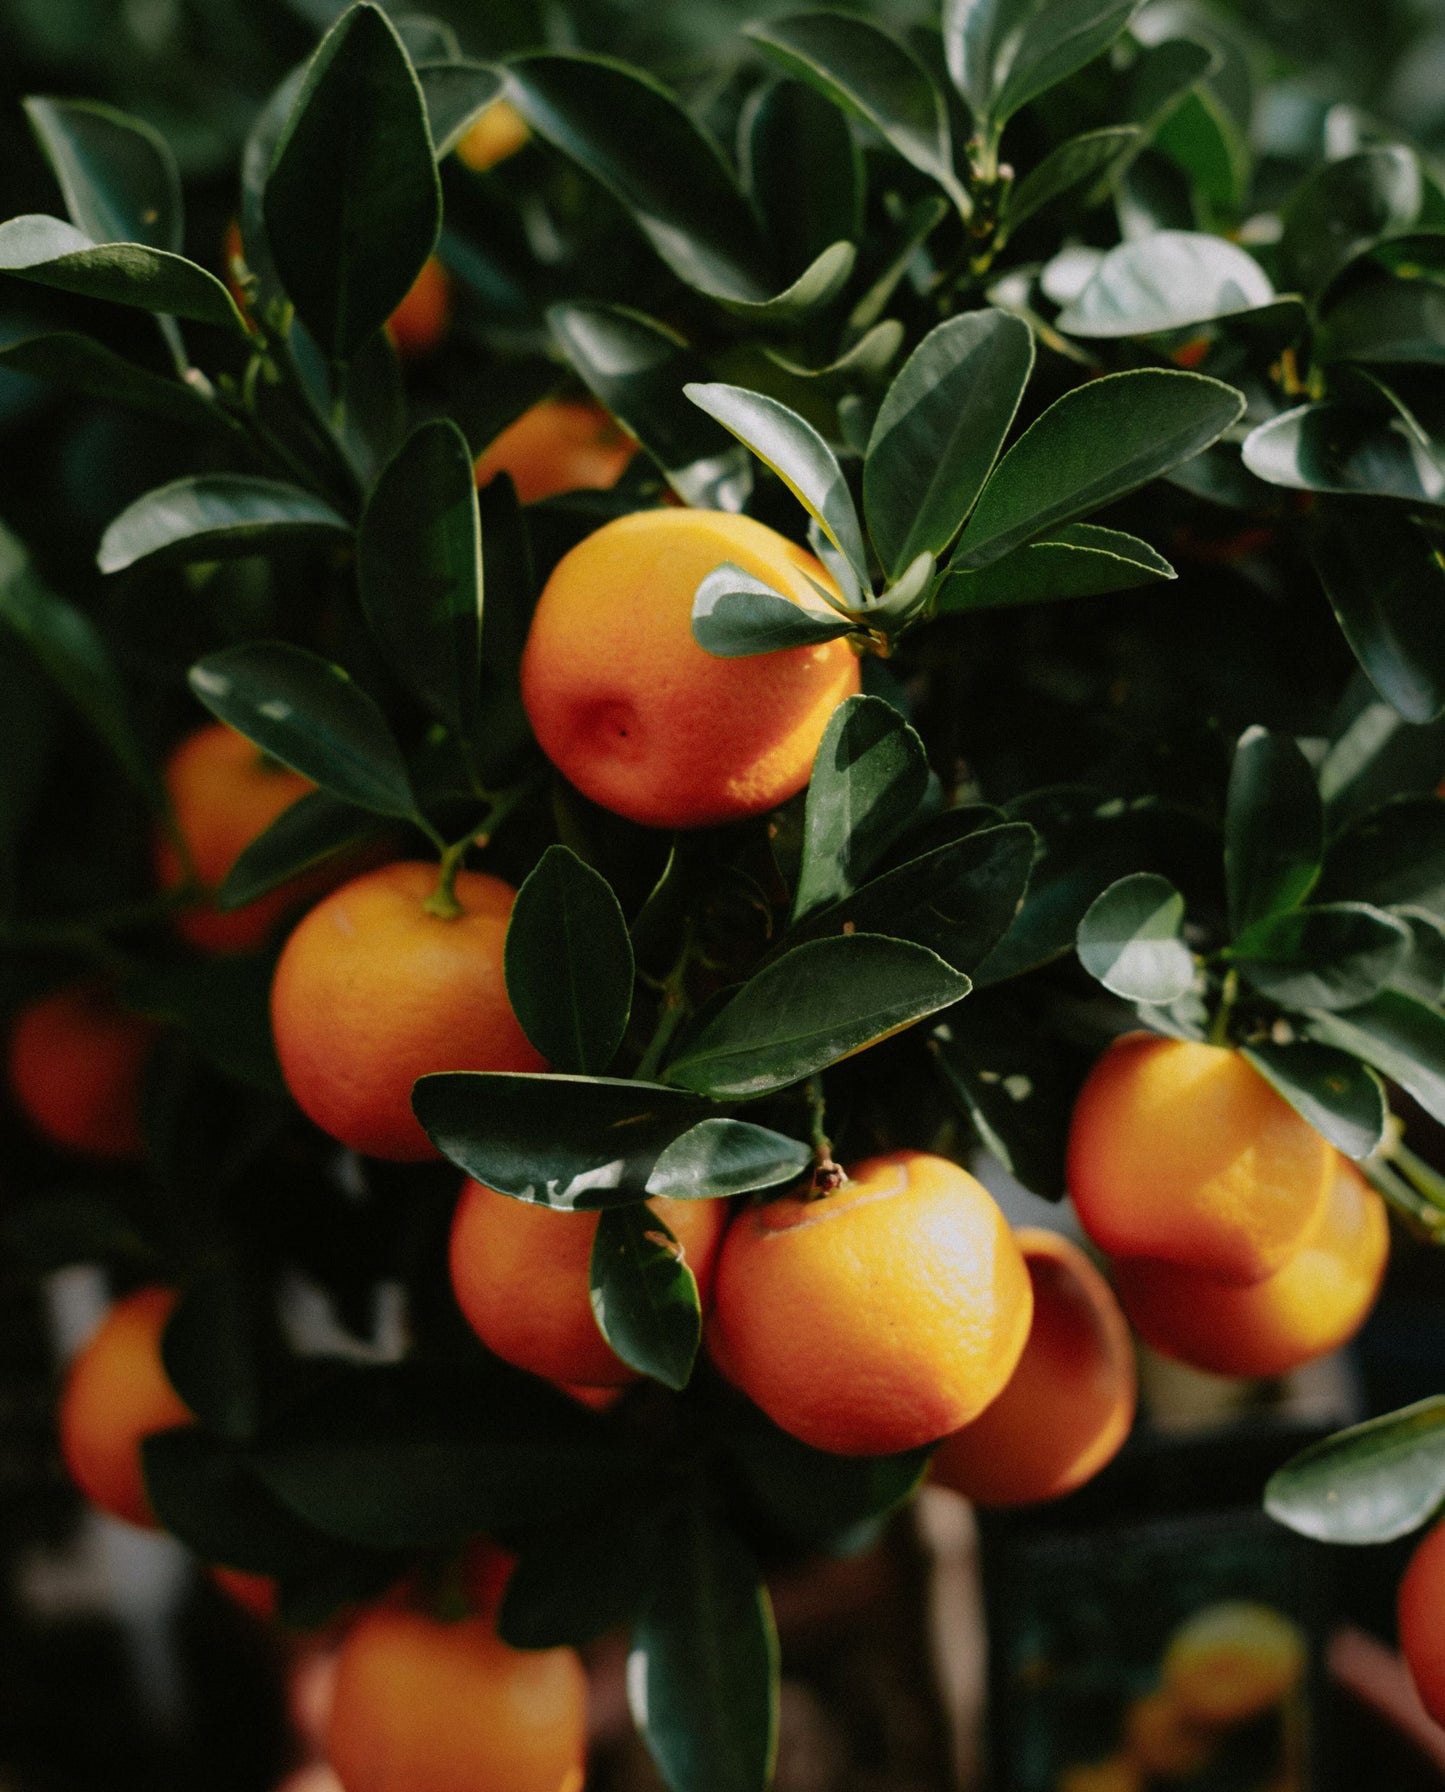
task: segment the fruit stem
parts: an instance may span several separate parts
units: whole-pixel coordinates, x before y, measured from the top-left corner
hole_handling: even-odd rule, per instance
[[[1422,1197],[1407,1183],[1378,1158],[1372,1158],[1359,1165],[1362,1173],[1413,1234],[1427,1242],[1438,1245],[1445,1244],[1445,1213]]]
[[[1208,1034],[1208,1043],[1220,1047],[1227,1046],[1229,1041],[1229,1027],[1238,993],[1239,979],[1237,970],[1231,968],[1224,978],[1219,1006],[1214,1015]]]
[[[1397,1133],[1392,1140],[1389,1136],[1379,1155],[1399,1173],[1428,1204],[1445,1215],[1445,1177],[1406,1147]]]
[[[636,1073],[638,1079],[647,1080],[654,1075],[677,1029],[687,1014],[686,975],[694,947],[696,934],[695,922],[688,918],[680,950],[661,987],[662,1003],[653,1034],[646,1047]]]
[[[467,852],[475,839],[474,833],[469,831],[462,838],[448,846],[441,852],[438,884],[423,906],[427,912],[441,919],[452,920],[458,918],[464,911],[455,893],[456,880]]]
[[[810,1140],[815,1154],[809,1198],[815,1198],[832,1193],[847,1181],[846,1174],[833,1158],[831,1141],[826,1133],[826,1106],[822,1076],[816,1073],[807,1080],[806,1095],[810,1110]]]

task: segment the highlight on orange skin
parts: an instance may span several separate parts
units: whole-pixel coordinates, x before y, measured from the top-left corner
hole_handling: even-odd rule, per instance
[[[396,1161],[424,1161],[439,1157],[411,1110],[411,1086],[424,1074],[446,1070],[539,1071],[546,1066],[521,1029],[507,997],[503,964],[504,943],[515,890],[488,874],[462,871],[454,889],[463,913],[444,919],[424,907],[438,885],[436,864],[407,861],[381,867],[343,884],[307,913],[289,937],[278,962],[271,993],[272,1028],[283,1075],[297,1104],[322,1129],[359,1152]]]
[[[587,1682],[580,1660],[571,1649],[519,1651],[500,1641],[490,1621],[480,1616],[447,1624],[405,1609],[381,1607],[361,1618],[341,1648],[326,1753],[346,1792],[554,1792],[581,1792],[585,1774]]]
[[[512,478],[520,503],[529,504],[570,491],[612,489],[637,452],[637,445],[601,405],[589,399],[546,399],[532,406],[494,438],[475,463],[474,476],[479,488],[504,471]]]
[[[1421,1702],[1437,1723],[1445,1724],[1445,1524],[1436,1523],[1416,1547],[1398,1589],[1397,1610],[1399,1644]]]
[[[444,338],[450,325],[452,306],[451,278],[436,255],[427,259],[411,288],[388,320],[385,329],[402,361],[420,359],[434,350]]]
[[[523,700],[540,746],[566,778],[593,801],[646,826],[688,828],[722,824],[769,811],[805,786],[826,724],[839,703],[860,689],[859,659],[842,639],[738,660],[713,657],[696,644],[691,631],[692,600],[703,577],[728,561],[810,610],[833,615],[807,581],[831,582],[814,557],[760,522],[728,513],[665,507],[631,514],[604,524],[562,558],[542,591],[525,648],[521,676]]]
[[[1280,1269],[1303,1243],[1324,1205],[1334,1174],[1334,1149],[1233,1049],[1135,1032],[1114,1042],[1091,1071],[1075,1105],[1068,1146],[1068,1186],[1081,1222],[1095,1244],[1112,1257],[1153,1257],[1240,1284],[1256,1283]]]
[[[530,130],[522,116],[511,103],[504,99],[498,99],[488,106],[457,144],[455,153],[464,164],[475,172],[485,172],[520,150],[530,138]]]
[[[1116,1284],[1122,1303],[1140,1337],[1158,1352],[1214,1374],[1259,1379],[1277,1377],[1344,1346],[1356,1333],[1373,1307],[1386,1270],[1390,1231],[1384,1203],[1352,1164],[1340,1158],[1325,1207],[1296,1253],[1274,1276],[1248,1287],[1232,1286],[1178,1266],[1137,1259],[1116,1264]]]
[[[470,1325],[497,1356],[546,1379],[581,1388],[610,1389],[638,1379],[636,1372],[618,1358],[601,1334],[590,1301],[590,1258],[600,1216],[594,1212],[564,1211],[508,1197],[468,1180],[457,1207],[451,1235],[450,1262],[453,1291]],[[696,1279],[705,1310],[709,1296],[717,1252],[727,1220],[726,1202],[655,1199],[646,1204],[673,1233]]]
[[[152,1285],[116,1302],[93,1337],[71,1363],[60,1399],[58,1421],[61,1453],[73,1481],[95,1506],[139,1526],[154,1528],[156,1523],[144,1485],[140,1447],[146,1436],[192,1422],[192,1416],[169,1382],[161,1358],[161,1338],[177,1297],[173,1289]]]
[[[154,1022],[119,1007],[97,983],[83,982],[66,985],[28,1004],[15,1019],[8,1043],[8,1079],[14,1102],[36,1131],[57,1147],[99,1160],[122,1162],[142,1161],[146,1152],[141,1120],[144,1077],[160,1029]]]
[[[888,1454],[931,1443],[977,1418],[1005,1387],[1025,1347],[1032,1315],[1033,1293],[1022,1255],[995,1201],[971,1175],[946,1159],[903,1150],[864,1161],[839,1190],[810,1201],[794,1195],[739,1211],[724,1241],[716,1277],[708,1346],[719,1368],[779,1426],[816,1448],[852,1455]]]
[[[1137,1380],[1134,1350],[1126,1320],[1108,1284],[1083,1251],[1055,1231],[1023,1227],[1015,1233],[1033,1288],[1033,1317],[1027,1343],[1007,1386],[976,1420],[944,1440],[933,1457],[932,1478],[984,1506],[1020,1506],[1059,1498],[1081,1487],[1111,1461],[1128,1437],[1136,1408]]]

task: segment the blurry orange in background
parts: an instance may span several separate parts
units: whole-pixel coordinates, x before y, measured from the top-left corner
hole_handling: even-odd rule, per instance
[[[532,406],[493,439],[475,462],[475,479],[479,488],[504,471],[511,476],[520,501],[526,504],[574,490],[601,490],[613,488],[637,451],[637,445],[602,406],[589,399],[546,399]]]
[[[56,1146],[97,1159],[122,1162],[142,1160],[145,1150],[142,1128],[142,1094],[146,1068],[160,1028],[154,1022],[120,1007],[98,983],[81,982],[67,985],[26,1005],[14,1022],[8,1046],[8,1080],[16,1105],[37,1131]]]
[[[450,325],[452,310],[451,279],[441,261],[432,255],[424,264],[413,285],[386,323],[387,332],[402,361],[419,359],[434,350],[445,336]]]
[[[519,112],[506,99],[498,99],[488,106],[457,144],[456,155],[468,167],[477,172],[485,172],[521,149],[530,137],[529,128]]]

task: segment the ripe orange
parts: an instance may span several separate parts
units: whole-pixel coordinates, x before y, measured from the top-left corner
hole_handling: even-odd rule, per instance
[[[1324,1204],[1334,1173],[1335,1152],[1238,1053],[1230,1049],[1136,1032],[1116,1041],[1095,1065],[1075,1106],[1068,1146],[1068,1183],[1079,1217],[1096,1245],[1114,1257],[1154,1257],[1240,1284],[1256,1283],[1278,1270],[1299,1249]]]
[[[1398,1591],[1397,1614],[1400,1646],[1421,1701],[1437,1723],[1445,1724],[1445,1524],[1436,1524],[1416,1547]]]
[[[1249,1721],[1283,1701],[1298,1685],[1306,1667],[1306,1644],[1300,1629],[1289,1617],[1269,1606],[1249,1601],[1227,1601],[1198,1610],[1176,1630],[1167,1647],[1162,1665],[1164,1688],[1186,1720],[1200,1725],[1226,1727]]]
[[[97,984],[83,982],[67,985],[27,1005],[16,1018],[9,1040],[8,1069],[11,1090],[17,1107],[41,1134],[62,1148],[99,1159],[124,1162],[142,1160],[145,1150],[141,1121],[143,1079],[159,1030],[154,1022],[120,1008]]]
[[[492,1351],[515,1365],[547,1379],[588,1388],[612,1388],[638,1378],[614,1353],[597,1325],[589,1299],[589,1264],[599,1216],[594,1212],[563,1211],[512,1199],[471,1180],[465,1183],[451,1232],[450,1262],[453,1290],[468,1322]],[[717,1251],[727,1218],[726,1203],[661,1198],[647,1204],[676,1236],[706,1304]]]
[[[61,1453],[72,1479],[91,1502],[107,1512],[141,1526],[154,1527],[155,1521],[143,1480],[140,1452],[141,1441],[154,1433],[191,1422],[192,1416],[171,1385],[159,1354],[162,1336],[176,1299],[174,1290],[152,1285],[115,1303],[97,1332],[71,1363],[61,1396],[58,1419]]]
[[[541,595],[523,658],[521,690],[535,733],[545,752],[578,789],[596,802],[638,822],[659,827],[696,827],[733,821],[771,809],[804,787],[826,723],[839,702],[859,689],[859,661],[844,640],[741,659],[714,658],[695,643],[690,630],[693,596],[700,581],[723,562],[733,562],[810,610],[831,615],[803,574],[828,584],[827,573],[809,553],[753,519],[717,512],[670,508],[634,513],[605,524],[562,558]]]
[[[386,329],[398,354],[403,361],[419,359],[437,348],[449,328],[452,306],[450,278],[440,260],[432,255],[424,264],[414,283],[387,322]]]
[[[504,429],[478,457],[474,471],[479,488],[503,471],[512,477],[520,502],[526,504],[574,490],[604,490],[614,486],[636,453],[636,443],[617,425],[606,410],[591,400],[548,399],[537,403]]]
[[[1127,1323],[1105,1279],[1080,1249],[1055,1232],[1027,1227],[1015,1233],[1033,1288],[1033,1316],[1026,1347],[1004,1390],[974,1421],[944,1440],[933,1460],[933,1478],[984,1506],[1014,1506],[1055,1499],[1078,1488],[1098,1473],[1123,1445],[1133,1421],[1137,1389],[1134,1353]]]
[[[1259,1378],[1276,1377],[1344,1345],[1364,1323],[1383,1279],[1389,1247],[1388,1219],[1381,1199],[1348,1160],[1338,1159],[1329,1197],[1299,1250],[1273,1276],[1247,1287],[1226,1284],[1186,1268],[1144,1259],[1122,1260],[1115,1266],[1119,1295],[1139,1336],[1161,1353],[1219,1375]]]
[[[285,1080],[298,1104],[316,1124],[355,1150],[383,1158],[418,1162],[438,1155],[412,1113],[410,1093],[416,1078],[434,1071],[533,1071],[546,1068],[513,1014],[506,992],[503,964],[505,934],[515,891],[487,874],[461,872],[454,888],[463,913],[444,919],[423,906],[438,884],[435,864],[399,861],[350,880],[310,911],[291,934],[278,962],[270,998],[273,1033]]]
[[[166,765],[164,776],[178,829],[187,843],[198,879],[207,892],[217,890],[244,850],[299,798],[315,788],[306,778],[268,758],[253,743],[220,722],[198,729],[179,744]],[[252,950],[263,944],[286,913],[308,894],[327,887],[332,877],[324,870],[292,881],[240,909],[222,912],[209,897],[184,908],[174,916],[178,932],[200,951],[217,954]],[[181,887],[186,873],[174,845],[160,834],[155,841],[155,861],[160,887],[168,891]]]
[[[518,1651],[503,1643],[485,1617],[445,1623],[402,1609],[380,1608],[360,1619],[341,1649],[327,1752],[346,1792],[581,1792],[585,1770],[587,1685],[582,1665],[573,1650]]]
[[[489,105],[458,143],[455,153],[466,166],[477,172],[484,172],[517,152],[529,138],[530,132],[525,120],[507,100],[499,99]]]
[[[944,1158],[903,1150],[860,1163],[837,1191],[812,1200],[792,1196],[742,1210],[724,1240],[716,1277],[709,1346],[719,1367],[779,1425],[813,1447],[854,1455],[888,1454],[933,1442],[975,1418],[1005,1387],[1026,1344],[1032,1312],[1031,1285],[1021,1252],[996,1203],[972,1176]]]

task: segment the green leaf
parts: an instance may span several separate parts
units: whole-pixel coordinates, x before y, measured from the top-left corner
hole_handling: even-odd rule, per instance
[[[1383,1088],[1375,1073],[1350,1054],[1310,1040],[1298,1040],[1284,1045],[1264,1040],[1242,1048],[1243,1055],[1294,1109],[1338,1150],[1357,1162],[1371,1155],[1383,1140],[1389,1113]]]
[[[1087,338],[1115,338],[1156,334],[1197,325],[1271,304],[1276,296],[1269,278],[1251,255],[1219,236],[1166,229],[1120,245],[1107,254],[1083,292],[1055,319],[1055,327],[1064,333]]]
[[[1377,364],[1421,363],[1438,365],[1445,361],[1445,282],[1424,277],[1382,280],[1357,285],[1353,280],[1339,302],[1331,306],[1323,323],[1319,351],[1325,360],[1343,360]]]
[[[937,586],[933,600],[934,614],[947,614],[1096,595],[1176,579],[1173,566],[1146,543],[1131,535],[1089,524],[1073,524],[1026,544],[976,571],[949,572]]]
[[[1335,401],[1322,401],[1288,411],[1255,428],[1242,445],[1244,467],[1266,483],[1291,489],[1346,496],[1376,496],[1432,505],[1445,502],[1445,473],[1406,431],[1375,413]]]
[[[739,156],[744,188],[760,214],[779,261],[789,265],[809,264],[835,243],[861,241],[864,177],[861,152],[844,114],[807,83],[782,79],[758,90],[745,105],[739,127]]]
[[[633,1369],[679,1391],[689,1382],[701,1337],[701,1306],[696,1279],[670,1229],[647,1205],[636,1203],[606,1210],[600,1215],[590,1258],[590,1301],[599,1328],[615,1353]]]
[[[421,88],[435,156],[439,162],[452,152],[471,127],[503,91],[504,81],[500,71],[486,64],[461,60],[420,61],[416,62],[416,75]]]
[[[482,681],[477,746],[483,779],[494,787],[512,779],[533,738],[520,692],[520,665],[538,594],[527,527],[510,478],[501,475],[478,494],[482,533],[484,601],[482,623]]]
[[[135,1009],[185,1031],[204,1058],[232,1080],[272,1096],[285,1093],[270,1023],[269,999],[274,963],[270,953],[238,953],[199,957],[193,956],[140,966],[127,977],[122,987],[127,1003]]]
[[[930,1450],[920,1449],[894,1455],[849,1458],[812,1448],[771,1423],[757,1408],[744,1407],[729,1428],[725,1442],[751,1497],[765,1514],[769,1527],[818,1549],[846,1548],[860,1534],[906,1502],[914,1494],[926,1471]]]
[[[633,1620],[641,1597],[646,1518],[633,1512],[593,1511],[584,1525],[571,1530],[548,1529],[522,1543],[515,1568],[507,1579],[497,1620],[498,1634],[515,1649],[577,1648]]]
[[[1126,1000],[1151,1005],[1168,1005],[1186,994],[1195,981],[1195,962],[1182,937],[1185,900],[1168,879],[1143,871],[1113,883],[1094,900],[1080,922],[1077,935],[1077,954],[1085,969],[1107,989]]]
[[[1238,740],[1233,762],[1227,802],[1225,860],[1231,930],[1237,939],[1255,922],[1291,909],[1302,903],[1318,881],[1323,854],[1323,810],[1312,769],[1292,737],[1251,726]]]
[[[1433,796],[1400,797],[1370,810],[1330,843],[1318,893],[1330,900],[1359,900],[1380,907],[1418,905],[1445,921],[1445,804]]]
[[[693,403],[737,437],[783,481],[847,561],[862,584],[868,581],[867,557],[858,518],[844,474],[831,448],[810,424],[776,399],[740,387],[717,383],[690,383],[684,390]]]
[[[927,948],[881,936],[857,933],[804,943],[755,972],[686,1043],[664,1074],[670,1083],[723,1100],[752,1098],[784,1088],[964,997],[971,981]]]
[[[366,619],[387,661],[415,696],[464,742],[475,738],[480,695],[483,576],[481,529],[470,447],[455,423],[441,418],[420,424],[386,466],[368,498],[358,531],[358,579]]]
[[[1336,500],[1318,505],[1307,534],[1313,562],[1346,638],[1375,690],[1407,721],[1424,724],[1445,714],[1445,647],[1438,621],[1445,602],[1445,568],[1431,539],[1407,516],[1384,504]]]
[[[348,9],[318,47],[275,149],[262,200],[267,239],[277,273],[303,322],[331,360],[344,363],[383,325],[408,292],[438,240],[441,218],[441,195],[422,90],[402,44],[380,8],[364,0]]]
[[[259,1365],[257,1316],[246,1280],[235,1262],[219,1261],[204,1266],[187,1285],[168,1322],[162,1340],[162,1361],[172,1386],[198,1420],[216,1436],[243,1444],[254,1435],[260,1416],[261,1391]]]
[[[1154,143],[1184,174],[1194,196],[1195,207],[1223,225],[1239,218],[1249,187],[1251,170],[1249,144],[1241,124],[1208,84],[1196,84],[1155,128]]]
[[[757,303],[774,296],[772,271],[760,230],[715,145],[657,79],[606,57],[529,53],[508,63],[508,96],[537,134],[579,165],[625,206],[663,261],[682,281],[713,297]]]
[[[1169,37],[1160,42],[1146,45],[1132,66],[1127,113],[1141,128],[1155,128],[1193,87],[1221,70],[1224,58],[1216,47],[1185,37]]]
[[[662,469],[674,491],[690,506],[731,510],[740,509],[751,491],[752,473],[748,453],[729,434],[682,396],[685,385],[707,378],[705,362],[663,324],[621,307],[575,303],[554,305],[546,314],[554,337],[576,371],[604,407],[624,425]]]
[[[1437,1120],[1445,1121],[1445,1018],[1435,1009],[1399,992],[1387,990],[1365,1005],[1343,1014],[1318,1013],[1311,1016],[1306,1029],[1312,1038],[1362,1059],[1387,1079],[1396,1083]]]
[[[0,225],[0,273],[59,290],[161,314],[170,314],[243,334],[246,327],[225,285],[207,270],[177,254],[131,243],[95,245],[84,233],[53,217],[33,214],[12,218]]]
[[[1032,538],[1110,503],[1202,452],[1242,415],[1245,400],[1235,389],[1202,376],[1181,372],[1144,369],[1101,377],[1071,391],[1049,408],[1007,453],[988,482],[951,563],[954,570],[969,570],[995,561]]]
[[[96,560],[102,572],[113,574],[158,555],[187,562],[210,561],[265,552],[287,541],[325,536],[352,537],[350,525],[330,505],[299,487],[247,475],[218,473],[183,478],[144,494],[113,519],[102,537]]]
[[[339,853],[358,849],[379,835],[375,816],[320,789],[301,796],[241,852],[216,894],[217,907],[227,911],[242,908]]]
[[[994,309],[958,315],[932,330],[912,354],[886,393],[870,438],[864,469],[864,498],[869,531],[889,577],[896,580],[920,553],[940,555],[962,526],[985,483],[1017,413],[1034,364],[1033,334],[1022,320]]]
[[[847,283],[856,262],[857,250],[853,244],[839,241],[825,247],[791,283],[767,299],[752,301],[720,295],[717,300],[723,307],[758,330],[797,325],[812,313],[820,310],[832,301]]]
[[[1293,909],[1289,913],[1269,915],[1243,930],[1231,953],[1248,983],[1287,1009],[1348,1009],[1368,1000],[1388,984],[1410,946],[1410,931],[1402,921],[1364,903],[1338,903]]]
[[[1059,84],[1102,53],[1123,33],[1138,8],[1138,0],[1022,0],[954,0],[945,21],[945,41],[955,79],[974,111],[977,125],[1000,126],[1034,98]],[[974,95],[987,93],[986,103],[975,105]]]
[[[505,947],[505,972],[509,1000],[528,1038],[550,1065],[563,1072],[587,1075],[604,1073],[620,1045],[630,1016],[634,972],[632,946],[621,907],[608,881],[564,845],[548,847],[519,890],[510,918]]]
[[[949,214],[948,202],[939,195],[925,195],[911,204],[897,223],[889,256],[848,315],[847,326],[851,334],[860,334],[872,328],[879,320],[927,239]]]
[[[822,11],[796,14],[749,26],[746,34],[791,73],[814,86],[837,105],[877,130],[900,156],[937,182],[966,216],[972,206],[955,173],[950,129],[944,101],[926,68],[908,50],[865,18]]]
[[[73,332],[56,332],[19,339],[0,348],[0,368],[38,379],[90,398],[144,412],[183,427],[224,427],[223,415],[193,388],[138,367],[91,337]]]
[[[807,609],[791,597],[778,592],[731,562],[725,562],[705,577],[694,595],[691,629],[694,640],[707,652],[723,658],[743,657],[820,644],[852,633],[855,625],[843,617]]]
[[[1419,216],[1423,193],[1420,163],[1414,152],[1402,145],[1381,145],[1328,163],[1296,193],[1287,211],[1279,254],[1288,284],[1312,295],[1320,293],[1345,267],[1385,237],[1406,232]]]
[[[95,243],[135,243],[178,254],[183,246],[183,216],[180,180],[175,160],[164,138],[146,122],[95,102],[32,97],[23,102],[28,119],[58,179],[72,223]]]
[[[1103,182],[1133,154],[1142,135],[1137,125],[1103,127],[1077,136],[1057,146],[1020,182],[1009,197],[1006,216],[1010,231],[1016,230],[1031,217],[1066,196],[1087,197],[1080,189],[1092,189]]]
[[[813,1158],[809,1147],[799,1141],[751,1123],[729,1118],[714,1117],[701,1120],[663,1149],[645,1184],[647,1195],[675,1199],[708,1199],[749,1193],[797,1180]]]
[[[565,1209],[601,1209],[641,1200],[654,1191],[650,1180],[665,1150],[708,1116],[708,1104],[691,1094],[642,1081],[509,1073],[440,1073],[421,1078],[413,1087],[413,1108],[432,1141],[444,1155],[485,1186],[513,1198]]]
[[[221,650],[194,664],[188,677],[193,692],[210,711],[273,757],[340,799],[377,814],[412,819],[417,807],[400,749],[380,708],[341,668],[289,643],[263,641]]]
[[[658,1525],[647,1596],[632,1630],[626,1682],[634,1720],[671,1792],[767,1792],[776,1750],[778,1699],[778,1646],[768,1595],[752,1557],[732,1531],[722,1526],[700,1498],[676,1506]]]
[[[1390,977],[1389,987],[1429,1005],[1439,1007],[1445,998],[1445,922],[1420,909],[1403,909],[1394,911],[1410,932],[1410,947]]]
[[[1302,1535],[1327,1543],[1356,1545],[1386,1543],[1408,1535],[1429,1520],[1445,1500],[1445,1396],[1435,1396],[1348,1429],[1305,1449],[1272,1476],[1265,1490],[1265,1506],[1271,1517]]]
[[[401,15],[394,20],[398,35],[409,57],[415,65],[427,64],[454,65],[461,60],[460,43],[453,28],[442,19],[423,13]]]
[[[1334,828],[1353,827],[1359,817],[1398,794],[1433,793],[1445,778],[1445,723],[1420,728],[1406,723],[1392,706],[1380,701],[1363,678],[1358,681],[1354,702],[1319,768],[1319,782],[1329,818]],[[1333,893],[1352,897],[1362,892],[1350,887]],[[1444,867],[1433,877],[1445,884]]]

